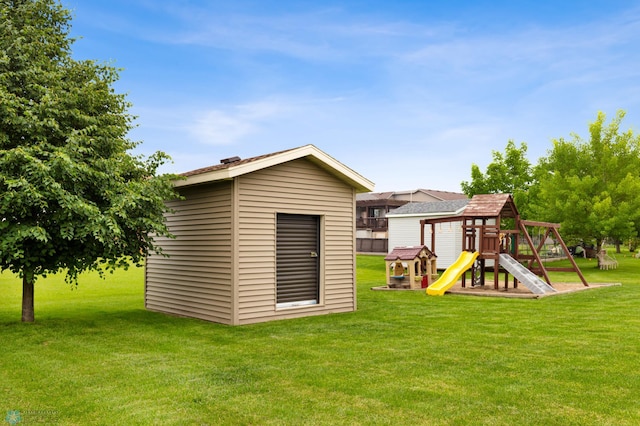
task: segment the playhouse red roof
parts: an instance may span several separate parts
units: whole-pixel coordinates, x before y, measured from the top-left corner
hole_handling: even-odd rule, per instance
[[[423,245],[424,246],[413,246],[395,247],[385,258],[385,260],[412,260],[419,256],[420,252],[424,249],[430,254],[434,256],[431,252],[427,247]]]

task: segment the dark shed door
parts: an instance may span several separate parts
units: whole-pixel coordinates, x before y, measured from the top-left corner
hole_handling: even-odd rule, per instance
[[[320,223],[319,216],[287,214],[277,214],[276,255],[277,271],[277,304],[290,304],[303,303],[313,304],[318,303],[319,295],[319,231]]]

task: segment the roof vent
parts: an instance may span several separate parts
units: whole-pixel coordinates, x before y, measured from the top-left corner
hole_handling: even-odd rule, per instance
[[[230,164],[241,160],[241,158],[237,156],[233,156],[235,157],[224,158],[226,159],[221,159],[220,162],[222,164]]]

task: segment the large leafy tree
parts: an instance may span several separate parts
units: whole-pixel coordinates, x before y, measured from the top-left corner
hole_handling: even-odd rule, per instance
[[[462,181],[461,186],[463,193],[470,197],[477,194],[506,193],[512,194],[520,212],[523,217],[527,216],[529,200],[528,199],[529,189],[534,182],[532,165],[527,158],[527,145],[523,141],[518,148],[513,140],[509,140],[503,153],[498,151],[492,151],[493,160],[487,167],[484,174],[476,163],[471,166],[471,181]]]
[[[605,238],[621,241],[634,237],[637,233],[640,222],[640,137],[633,134],[633,130],[621,131],[620,125],[625,115],[624,111],[618,111],[615,117],[607,125],[605,113],[599,112],[595,121],[589,125],[589,140],[585,141],[580,136],[573,134],[571,140],[559,139],[553,140],[553,147],[548,156],[540,159],[535,171],[539,181],[536,205],[537,214],[549,220],[561,223],[563,235],[595,243],[596,247],[600,249]]]
[[[140,263],[150,251],[159,252],[152,235],[169,235],[162,216],[166,209],[163,200],[174,197],[170,175],[156,175],[157,168],[169,158],[160,151],[147,158],[129,153],[139,143],[127,139],[135,118],[128,114],[129,104],[123,95],[115,93],[111,85],[118,80],[118,71],[111,66],[71,57],[70,13],[54,0],[0,0],[0,268],[20,275],[23,287],[22,321],[34,321],[34,283],[39,276],[64,271],[71,282],[77,283],[78,273],[87,270],[101,270]]]

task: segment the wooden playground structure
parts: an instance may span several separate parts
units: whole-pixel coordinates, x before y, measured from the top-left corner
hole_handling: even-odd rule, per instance
[[[519,280],[529,287],[528,282],[527,271],[519,272],[517,268],[526,269],[537,276],[542,277],[553,291],[553,287],[547,271],[575,272],[586,287],[588,284],[561,237],[558,231],[560,224],[554,223],[522,220],[510,194],[486,194],[473,196],[461,216],[455,216],[433,219],[421,219],[421,245],[425,245],[425,227],[430,226],[431,241],[430,250],[437,255],[435,225],[448,222],[462,222],[462,252],[480,252],[471,269],[472,286],[484,286],[486,268],[492,265],[494,273],[494,289],[499,289],[499,271],[504,270],[504,289],[508,288],[508,270],[512,271],[514,289],[518,284]],[[543,260],[542,251],[549,236],[558,243],[573,267],[567,268],[549,266]],[[527,227],[536,227],[544,230],[544,234],[540,233],[537,244],[528,231]],[[466,287],[466,273],[463,273],[461,286]],[[513,229],[501,229],[507,222],[513,225]],[[521,251],[521,244],[528,249]]]

